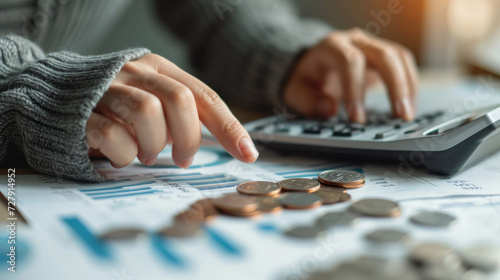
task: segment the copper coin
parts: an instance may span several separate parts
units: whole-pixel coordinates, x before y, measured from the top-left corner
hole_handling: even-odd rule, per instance
[[[162,229],[157,233],[160,235],[167,237],[190,237],[199,234],[201,231],[201,225],[192,223],[193,224],[178,223],[171,226]]]
[[[214,206],[218,209],[224,212],[229,213],[242,214],[247,213],[251,213],[257,211],[258,207],[258,203],[256,198],[248,196],[240,195],[226,195],[221,197],[214,199]]]
[[[203,210],[193,208],[189,208],[189,209],[179,213],[174,217],[174,221],[177,223],[185,223],[189,224],[190,223],[202,223],[205,219],[204,215]]]
[[[197,201],[191,205],[191,208],[196,209],[201,209],[203,213],[204,219],[205,220],[212,220],[218,213],[214,205],[213,199],[211,198],[205,198],[207,199],[202,199]]]
[[[354,189],[363,187],[365,185],[365,181],[364,180],[361,184],[351,185],[347,184],[343,185],[344,188],[349,189]]]
[[[278,181],[278,186],[285,190],[292,191],[296,191],[307,192],[309,193],[317,191],[320,187],[320,183],[316,180],[309,179],[305,178],[293,178],[289,179],[286,179],[279,182]]]
[[[320,197],[323,204],[334,204],[340,202],[340,196],[342,193],[335,190],[332,190],[328,188],[320,188],[319,190],[313,193],[314,194]]]
[[[341,193],[347,193],[347,192],[346,188],[338,186],[332,186],[324,184],[321,184],[321,188],[327,188],[333,190],[334,190]]]
[[[280,193],[281,189],[276,183],[263,181],[250,181],[252,182],[247,182],[240,184],[237,186],[237,190],[239,193],[251,195],[270,196],[272,196]]]
[[[340,186],[344,187],[348,185],[351,186],[356,186],[361,184],[365,182],[365,177],[362,173],[354,171],[348,170],[329,170],[321,172],[318,176],[318,180],[324,184],[336,186]]]
[[[280,197],[280,201],[286,208],[295,209],[310,209],[318,207],[322,205],[320,197],[314,194],[308,193],[298,192],[296,193],[289,193],[285,194]]]

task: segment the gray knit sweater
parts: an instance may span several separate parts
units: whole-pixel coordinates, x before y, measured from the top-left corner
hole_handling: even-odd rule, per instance
[[[9,34],[0,36],[0,166],[11,167],[26,163],[39,172],[73,179],[97,182],[103,179],[93,168],[88,155],[85,133],[86,122],[95,106],[122,67],[127,61],[136,59],[150,52],[146,49],[131,49],[109,54],[85,56],[74,53],[83,51],[97,39],[113,18],[117,17],[128,2],[124,0],[0,0],[0,34]],[[329,32],[329,27],[317,22],[300,19],[286,0],[243,0],[239,1],[211,0],[157,0],[157,10],[163,22],[185,41],[189,47],[191,60],[201,78],[214,88],[227,100],[242,104],[249,108],[281,106],[280,92],[281,87],[297,56],[302,50],[315,43]],[[52,52],[47,54],[42,49]]]

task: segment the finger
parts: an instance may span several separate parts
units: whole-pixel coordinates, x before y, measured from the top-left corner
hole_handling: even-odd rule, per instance
[[[364,94],[363,90],[365,77],[366,65],[365,55],[358,48],[343,40],[331,39],[333,40],[327,40],[327,46],[332,58],[337,65],[336,68],[340,68],[341,84],[342,86],[343,98],[350,120],[357,122],[363,123],[366,121],[366,117],[364,107]]]
[[[291,78],[284,91],[284,101],[293,109],[302,115],[309,117],[327,118],[337,114],[339,106],[339,102],[330,95],[322,94],[317,88],[317,86],[305,80],[298,78]]]
[[[199,118],[211,133],[217,138],[220,143],[232,156],[241,161],[246,162],[254,162],[258,156],[258,152],[245,129],[230,111],[226,105],[212,89],[194,77],[185,72],[170,62],[158,56],[154,56],[150,58],[156,60],[159,73],[169,77],[183,84],[193,93],[198,111]],[[172,130],[172,136],[176,133]]]
[[[361,50],[365,53],[368,65],[379,72],[388,89],[394,114],[396,116],[408,120],[414,119],[414,111],[411,104],[411,92],[409,82],[406,75],[405,67],[397,50],[390,44],[380,40],[369,38],[364,40]],[[352,42],[356,45],[356,39]]]
[[[403,48],[402,48],[400,52],[401,54],[402,60],[405,70],[406,75],[409,82],[410,88],[410,93],[412,104],[413,110],[416,111],[417,100],[418,94],[418,83],[419,81],[417,68],[414,55],[409,51]]]
[[[138,88],[118,83],[114,83],[99,102],[96,107],[95,111],[106,116],[110,112],[128,124],[133,130],[139,146],[138,157],[140,161],[147,165],[153,165],[158,155],[165,147],[167,143],[167,128],[162,103],[156,96]]]
[[[88,119],[86,129],[86,137],[87,143],[92,149],[97,149],[105,156],[109,159],[114,167],[119,168],[129,165],[135,158],[138,152],[138,148],[135,141],[122,125],[100,114],[93,112]]]
[[[201,144],[201,128],[195,100],[193,94],[189,88],[169,77],[159,74],[157,78],[159,82],[157,90],[154,90],[155,94],[161,99],[167,116],[167,124],[172,140],[172,156],[174,161],[179,167],[188,168],[191,164],[197,151],[198,151]]]

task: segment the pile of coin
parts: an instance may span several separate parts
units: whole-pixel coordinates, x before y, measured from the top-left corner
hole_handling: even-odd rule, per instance
[[[330,170],[320,173],[317,180],[305,178],[295,178],[285,179],[278,182],[258,181],[250,181],[239,184],[236,189],[238,193],[230,193],[214,199],[205,199],[197,201],[186,210],[176,215],[175,221],[181,223],[200,223],[212,218],[217,214],[224,214],[242,217],[253,217],[265,213],[274,213],[282,211],[284,208],[289,209],[302,210],[316,208],[322,205],[339,203],[348,201],[352,198],[347,193],[346,188],[361,187],[364,183],[364,175],[358,172],[346,170]]]
[[[307,280],[334,279],[385,280],[397,280],[401,279],[410,280],[446,280],[450,279],[463,280],[481,280],[490,279],[487,274],[496,271],[500,266],[500,249],[487,246],[473,246],[459,252],[444,244],[438,243],[422,243],[408,249],[406,259],[393,259],[377,256],[361,256],[352,260],[343,262],[329,269],[313,272],[308,276]]]

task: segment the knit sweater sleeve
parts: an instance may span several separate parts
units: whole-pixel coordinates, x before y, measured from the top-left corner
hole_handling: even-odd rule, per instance
[[[149,52],[145,49],[132,49],[110,54],[91,56],[83,56],[68,52],[45,53],[33,43],[21,37],[11,35],[0,37],[0,166],[11,167],[14,162],[24,161],[35,170],[42,173],[73,179],[97,182],[102,180],[102,176],[94,170],[89,158],[85,132],[87,120],[96,104],[110,85],[116,75],[127,61],[136,59]]]
[[[189,48],[191,62],[195,67],[198,75],[223,96],[225,100],[253,110],[274,107],[280,110],[284,104],[281,96],[282,88],[297,58],[303,50],[315,44],[323,38],[333,29],[329,26],[316,20],[300,18],[297,12],[288,0],[157,0],[157,10],[163,22],[181,38],[186,42]]]

